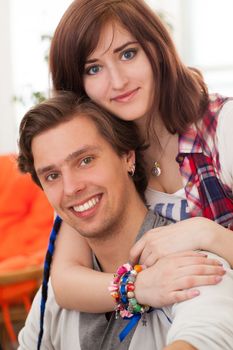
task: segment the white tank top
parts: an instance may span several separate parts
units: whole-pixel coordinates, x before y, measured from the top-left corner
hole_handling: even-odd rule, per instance
[[[171,220],[174,222],[180,221],[189,218],[188,208],[188,204],[186,198],[184,188],[183,188],[172,194],[169,194],[154,190],[148,187],[145,193],[147,203],[152,211],[157,212],[162,215],[162,216]]]

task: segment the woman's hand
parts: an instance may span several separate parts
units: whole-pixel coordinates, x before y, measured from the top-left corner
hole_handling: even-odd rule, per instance
[[[136,298],[140,304],[147,305],[154,307],[160,307],[167,306],[174,303],[183,301],[198,296],[200,292],[195,288],[202,285],[209,285],[216,284],[221,281],[222,277],[225,273],[225,271],[222,265],[218,260],[210,259],[204,254],[192,251],[187,251],[181,253],[171,254],[158,260],[154,265],[144,270],[138,274],[135,284],[135,294]]]
[[[210,251],[227,258],[229,258],[223,254],[219,254],[220,248],[218,248],[220,241],[214,243],[218,234],[223,241],[226,236],[226,232],[230,231],[211,220],[204,218],[198,217],[196,218],[192,218],[170,225],[152,229],[142,236],[143,237],[135,243],[130,252],[129,261],[133,264],[138,262],[147,266],[148,267],[152,265],[160,258],[170,254],[187,250],[196,250],[201,249]],[[222,235],[219,233],[224,231]]]

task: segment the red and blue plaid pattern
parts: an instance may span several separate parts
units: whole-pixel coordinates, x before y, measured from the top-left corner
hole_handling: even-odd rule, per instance
[[[177,160],[180,165],[180,171],[183,178],[185,190],[191,216],[203,216],[215,221],[223,226],[227,226],[233,222],[233,199],[232,192],[226,184],[223,184],[220,178],[221,170],[218,151],[215,141],[215,137],[219,113],[223,105],[228,99],[215,94],[210,96],[210,100],[208,108],[203,118],[199,121],[197,125],[192,125],[184,135],[180,136],[179,143],[179,153]]]

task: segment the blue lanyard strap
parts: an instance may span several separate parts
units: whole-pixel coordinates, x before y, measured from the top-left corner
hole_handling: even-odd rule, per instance
[[[126,318],[124,319],[129,320],[128,324],[126,325],[119,335],[119,338],[121,342],[125,339],[125,338],[138,323],[142,316],[141,313],[139,313],[134,315],[130,318]]]
[[[124,318],[125,320],[129,320],[128,324],[124,327],[124,329],[120,332],[119,337],[121,343],[138,323],[142,316],[142,314],[140,313],[136,313],[138,314],[134,314],[131,318]],[[151,307],[147,313],[149,313],[155,311],[161,311],[165,316],[169,323],[172,323],[171,319],[168,317],[162,308],[153,308]]]

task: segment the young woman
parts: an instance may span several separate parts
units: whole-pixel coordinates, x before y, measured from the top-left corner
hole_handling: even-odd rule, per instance
[[[50,55],[50,67],[54,90],[72,90],[79,96],[87,96],[97,103],[122,119],[135,121],[149,146],[145,152],[145,157],[149,181],[146,196],[150,208],[177,223],[150,231],[132,248],[130,259],[150,266],[154,264],[154,275],[147,279],[143,277],[143,273],[139,274],[136,284],[137,298],[140,303],[158,307],[193,297],[199,293],[187,289],[204,284],[214,284],[220,280],[217,269],[198,259],[194,260],[186,251],[200,249],[211,251],[226,258],[233,267],[233,234],[229,228],[233,218],[233,160],[231,156],[233,124],[231,120],[233,113],[233,101],[218,95],[210,95],[199,71],[185,66],[179,58],[169,33],[154,12],[141,0],[76,0],[70,6],[59,23],[52,41]],[[91,253],[85,241],[66,224],[62,223],[57,242],[52,271],[52,281],[58,303],[64,307],[90,312],[101,312],[113,310],[114,303],[107,290],[112,275],[93,271]],[[189,256],[185,274],[179,258]],[[158,260],[167,254],[168,258]]]

